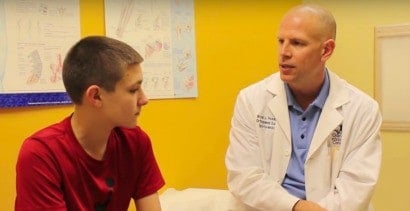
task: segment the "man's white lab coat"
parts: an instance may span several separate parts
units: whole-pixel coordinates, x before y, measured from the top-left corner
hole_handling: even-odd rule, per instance
[[[307,200],[316,202],[330,211],[352,211],[371,210],[370,202],[378,178],[381,162],[381,142],[379,132],[382,120],[378,105],[372,98],[329,71],[330,83],[329,94],[321,114],[310,146],[305,164],[305,183]],[[238,95],[231,124],[230,141],[225,160],[228,173],[228,186],[230,190],[240,201],[258,210],[270,210],[275,211],[290,210],[298,199],[287,192],[281,185],[286,173],[292,150],[289,116],[284,84],[280,78],[279,73],[275,73],[267,78],[244,89]]]

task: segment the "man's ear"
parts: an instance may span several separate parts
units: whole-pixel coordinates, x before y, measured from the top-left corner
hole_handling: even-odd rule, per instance
[[[332,39],[328,39],[330,40],[326,40],[323,44],[322,55],[322,61],[324,61],[328,60],[333,53],[333,52],[335,48],[335,41]]]
[[[100,97],[101,92],[101,88],[99,86],[95,85],[92,85],[88,87],[85,93],[85,101],[86,99],[88,103],[93,106],[100,107],[102,106],[101,95]]]

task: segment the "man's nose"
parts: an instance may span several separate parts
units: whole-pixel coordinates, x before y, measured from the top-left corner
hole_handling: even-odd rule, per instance
[[[291,52],[288,44],[286,43],[282,43],[279,48],[280,48],[279,51],[280,56],[283,57],[289,57],[291,56]]]

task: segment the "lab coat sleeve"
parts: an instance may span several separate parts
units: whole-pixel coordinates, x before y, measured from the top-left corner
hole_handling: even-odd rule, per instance
[[[228,173],[228,187],[234,196],[244,203],[251,207],[261,210],[292,210],[293,205],[300,199],[293,196],[281,187],[280,183],[273,178],[266,169],[268,169],[264,160],[263,149],[261,149],[261,142],[257,134],[255,121],[256,121],[255,113],[252,101],[244,93],[240,93],[236,102],[231,123],[230,138],[230,144],[228,148],[225,160]]]
[[[353,211],[372,210],[370,203],[379,174],[381,163],[381,150],[380,128],[382,120],[377,103],[373,102],[367,102],[360,105],[356,105],[357,109],[351,109],[350,114],[356,116],[351,118],[347,117],[343,125],[344,135],[346,135],[348,144],[339,153],[335,161],[336,168],[339,169],[334,184],[334,188],[319,204],[333,211],[342,211],[346,210]]]

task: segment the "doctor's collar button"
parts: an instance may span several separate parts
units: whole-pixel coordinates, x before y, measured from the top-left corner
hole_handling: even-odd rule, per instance
[[[303,134],[300,136],[302,140],[303,138],[304,140],[305,135]]]

